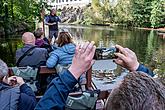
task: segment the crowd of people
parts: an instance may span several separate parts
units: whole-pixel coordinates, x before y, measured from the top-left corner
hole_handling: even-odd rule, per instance
[[[58,23],[62,20],[55,14],[55,10],[53,9],[50,14],[45,20],[49,26],[49,40],[45,38],[43,32],[41,28],[37,29],[34,33],[30,32],[25,32],[22,36],[22,42],[24,43],[24,47],[16,51],[16,65],[19,67],[31,66],[32,67],[38,67],[43,65],[49,68],[54,68],[58,66],[69,66],[63,71],[59,71],[58,76],[52,79],[49,84],[46,91],[41,99],[37,103],[34,92],[32,90],[25,82],[21,77],[17,76],[8,76],[8,68],[5,62],[0,60],[0,104],[2,110],[7,110],[11,109],[16,110],[34,110],[64,110],[67,98],[69,94],[78,82],[79,77],[87,71],[94,63],[93,57],[95,53],[96,47],[94,42],[86,42],[82,44],[75,45],[70,34],[67,30],[63,29],[58,33]],[[139,63],[135,53],[131,50],[123,47],[119,45],[114,46],[120,51],[114,54],[118,57],[114,61],[114,62],[130,71],[125,77],[123,81],[119,82],[119,83],[112,91],[107,99],[105,106],[105,110],[164,110],[165,106],[165,86],[156,80],[152,78],[155,74],[145,66]],[[53,35],[56,39],[55,48],[51,48],[50,42]]]

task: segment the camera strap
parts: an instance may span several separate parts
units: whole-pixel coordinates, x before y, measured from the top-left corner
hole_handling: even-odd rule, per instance
[[[26,55],[27,57],[28,53],[29,53],[35,48],[38,46],[34,46],[32,47],[25,52],[18,60],[16,64],[18,67],[19,65],[19,64]]]

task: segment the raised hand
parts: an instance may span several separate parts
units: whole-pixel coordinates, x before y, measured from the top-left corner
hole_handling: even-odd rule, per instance
[[[139,62],[138,62],[136,54],[131,50],[127,48],[123,48],[122,46],[118,45],[114,46],[119,49],[119,53],[115,53],[115,54],[118,58],[114,60],[116,63],[127,69],[131,71],[136,71],[139,66]]]
[[[91,44],[90,42],[87,42],[82,45],[77,45],[76,48],[75,54],[73,58],[72,63],[69,69],[68,69],[73,75],[76,79],[78,79],[82,73],[86,72],[92,65],[94,63],[93,58],[95,52],[96,46],[94,46],[94,42],[92,40]]]

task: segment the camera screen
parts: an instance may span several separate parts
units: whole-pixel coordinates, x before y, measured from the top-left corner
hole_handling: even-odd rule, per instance
[[[110,47],[112,48],[96,48],[95,54],[94,57],[95,60],[100,60],[113,59],[117,58],[114,54],[115,52],[119,52],[117,51],[119,50],[114,47]]]

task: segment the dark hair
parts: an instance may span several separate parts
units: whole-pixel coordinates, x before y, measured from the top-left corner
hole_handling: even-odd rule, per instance
[[[110,95],[109,96],[106,103],[106,110],[163,110],[165,107],[165,86],[160,83],[147,75],[141,72],[135,72],[133,73],[129,73],[124,79],[118,88],[114,89]]]
[[[72,38],[72,37],[69,32],[60,32],[58,38],[56,42],[57,43],[59,47],[61,47],[66,44],[71,43],[73,43]]]
[[[56,9],[51,9],[50,12],[50,16],[54,10],[55,11],[54,16],[56,16]]]
[[[35,32],[34,33],[35,38],[38,39],[36,38],[41,38],[41,37],[44,33],[42,29],[43,28],[37,28]]]

